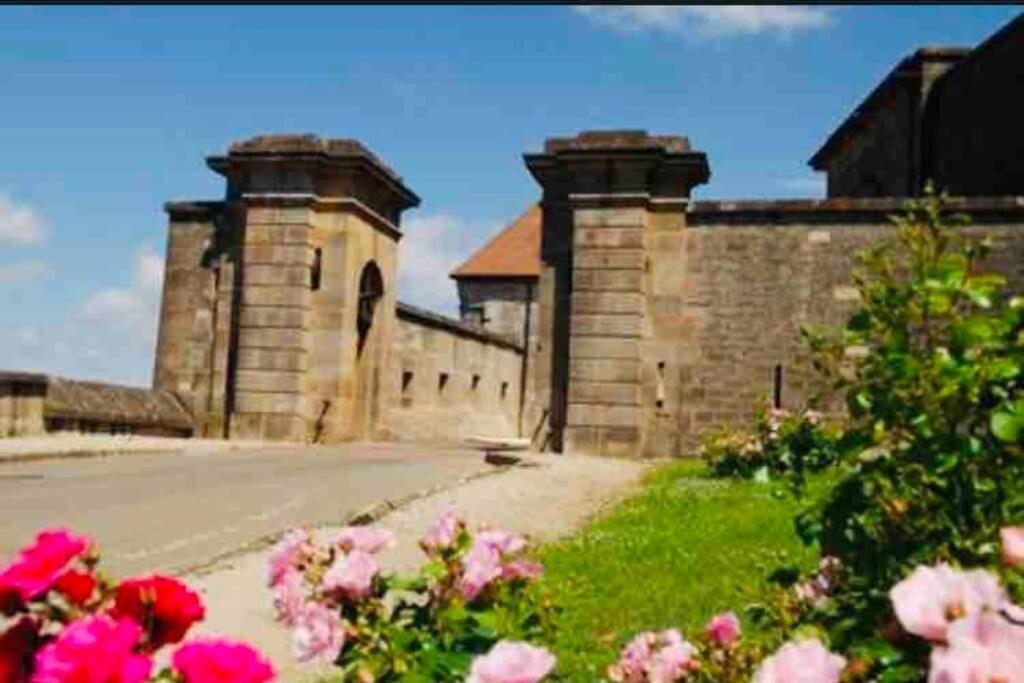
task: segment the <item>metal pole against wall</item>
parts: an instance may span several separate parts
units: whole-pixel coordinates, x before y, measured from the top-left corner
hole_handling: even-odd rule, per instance
[[[523,437],[523,429],[526,394],[527,389],[528,363],[530,351],[531,315],[534,283],[529,282],[525,284],[526,290],[526,307],[524,319],[523,336],[522,344],[523,348],[523,354],[521,363],[519,404],[517,426],[517,433],[519,437]]]

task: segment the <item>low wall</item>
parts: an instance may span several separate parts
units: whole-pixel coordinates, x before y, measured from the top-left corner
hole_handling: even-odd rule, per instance
[[[0,371],[0,436],[30,436],[63,431],[111,433],[162,436],[191,436],[194,430],[192,417],[177,396],[170,392],[101,383],[72,380],[35,373]]]
[[[41,374],[21,372],[0,372],[0,437],[37,435],[45,431],[43,408],[47,385],[47,377]]]
[[[396,307],[397,324],[392,347],[386,362],[382,418],[378,426],[376,438],[404,441],[454,442],[473,435],[512,437],[518,435],[518,421],[521,397],[520,391],[523,351],[519,345],[501,337],[480,332],[455,320],[400,303]]]

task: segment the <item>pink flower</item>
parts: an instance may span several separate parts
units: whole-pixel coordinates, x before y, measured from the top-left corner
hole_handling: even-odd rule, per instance
[[[671,683],[685,678],[691,671],[694,664],[694,656],[695,650],[689,642],[684,641],[678,631],[674,630],[664,632],[666,644],[652,656],[649,666],[649,683]]]
[[[286,533],[276,545],[272,548],[268,562],[268,586],[275,586],[283,577],[288,570],[296,565],[309,551],[311,547],[311,540],[308,533],[301,529],[292,529]]]
[[[467,683],[536,683],[546,677],[556,665],[556,658],[546,649],[521,642],[509,641],[500,641],[487,654],[473,659]]]
[[[448,548],[454,544],[457,537],[459,528],[462,522],[456,513],[450,511],[441,515],[421,540],[423,547],[429,551],[433,551]]]
[[[543,567],[540,563],[523,560],[516,560],[503,565],[501,569],[501,578],[508,580],[523,579],[532,580],[540,577],[543,573]]]
[[[1012,624],[994,612],[985,610],[956,621],[946,630],[950,646],[933,648],[928,683],[986,683],[992,681],[1007,683],[1021,683],[1024,679],[1024,628]]]
[[[341,627],[340,617],[336,611],[318,603],[309,602],[305,604],[296,615],[292,637],[293,654],[300,661],[320,660],[326,662],[333,662],[338,656],[344,644],[344,633]]]
[[[807,422],[813,426],[815,426],[819,424],[822,418],[822,413],[818,411],[814,410],[807,410],[804,414],[804,418]]]
[[[182,677],[184,683],[266,683],[274,679],[276,673],[273,667],[259,651],[247,644],[220,638],[206,638],[193,640],[180,646],[174,653],[172,659],[172,666]]]
[[[741,628],[739,618],[732,612],[727,612],[713,616],[707,625],[706,630],[708,636],[712,643],[718,646],[727,647],[736,642],[739,638],[741,634]]]
[[[39,533],[32,544],[20,550],[13,562],[0,571],[0,611],[11,611],[18,606],[43,594],[50,589],[63,574],[68,564],[86,551],[90,541],[85,537],[73,535],[69,530],[57,528],[45,530]]]
[[[488,546],[502,554],[512,554],[521,551],[526,547],[526,541],[520,536],[499,530],[485,530],[478,533],[475,538],[475,542]]]
[[[376,553],[383,549],[392,547],[395,542],[395,536],[391,531],[363,526],[345,527],[335,539],[335,543],[347,553],[353,550],[358,550],[372,554]]]
[[[463,558],[463,572],[458,582],[459,589],[465,599],[469,601],[473,600],[494,580],[502,574],[502,568],[500,552],[478,538]]]
[[[846,662],[844,658],[829,652],[818,639],[807,639],[797,642],[789,642],[768,658],[763,661],[754,676],[753,683],[837,683]]]
[[[695,649],[691,644],[683,639],[679,631],[674,628],[657,633],[653,632],[643,632],[634,637],[623,650],[617,663],[608,668],[608,677],[617,683],[670,683],[684,679],[697,667],[694,659]]]
[[[142,635],[142,628],[130,620],[115,621],[107,616],[91,616],[72,622],[50,643],[37,652],[31,683],[140,683],[148,678],[153,663],[149,657],[135,652]]]
[[[1017,526],[1015,527],[1004,527],[1000,532],[1002,547],[1002,558],[1005,565],[1017,567],[1024,566],[1024,526]]]
[[[338,592],[351,599],[361,599],[371,592],[372,582],[379,570],[378,566],[373,556],[366,552],[358,550],[354,550],[348,554],[339,556],[329,568],[323,577],[322,584],[325,590],[332,592]]]
[[[986,607],[997,608],[1006,601],[1006,596],[996,577],[985,570],[959,571],[945,564],[940,564],[934,567],[919,566],[906,578],[891,589],[890,595],[897,617],[905,630],[932,641],[944,641],[948,624],[956,619],[974,614]]]
[[[288,626],[293,625],[296,618],[306,601],[306,592],[303,574],[297,570],[293,569],[287,572],[273,589],[273,603],[279,620]]]

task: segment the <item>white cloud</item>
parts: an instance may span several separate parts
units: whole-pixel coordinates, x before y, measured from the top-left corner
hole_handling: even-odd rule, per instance
[[[19,246],[25,246],[38,245],[44,242],[48,231],[47,223],[36,209],[28,205],[18,205],[6,195],[0,194],[0,244],[4,243]]]
[[[401,301],[453,316],[458,316],[458,299],[455,283],[448,274],[470,255],[474,247],[497,231],[497,227],[487,230],[472,227],[449,215],[439,214],[431,216],[415,217],[402,222],[403,237],[399,244],[398,267],[398,294]]]
[[[723,37],[769,33],[785,35],[827,26],[833,20],[830,10],[819,7],[787,5],[635,5],[577,5],[573,10],[597,23],[623,32],[634,33],[648,31],[658,31],[690,37]]]
[[[155,340],[164,264],[163,258],[149,245],[145,245],[136,252],[132,282],[125,287],[104,289],[92,293],[83,303],[77,317],[81,322],[119,329],[130,333],[136,342],[151,343]]]
[[[44,261],[35,259],[33,260],[26,260],[4,265],[0,265],[0,283],[17,283],[34,281],[39,279],[46,273],[46,265]]]

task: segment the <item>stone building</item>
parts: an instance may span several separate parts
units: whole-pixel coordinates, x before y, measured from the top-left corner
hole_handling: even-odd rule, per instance
[[[395,287],[402,214],[420,202],[399,176],[358,141],[303,135],[266,135],[234,143],[206,164],[226,180],[222,200],[168,202],[169,231],[153,390],[144,397],[125,394],[125,414],[150,416],[135,429],[182,431],[204,436],[330,442],[351,439],[459,440],[472,435],[527,437],[538,450],[632,456],[693,454],[700,434],[715,426],[749,420],[756,400],[768,395],[785,407],[802,408],[816,385],[797,333],[803,323],[842,323],[856,301],[849,283],[856,252],[890,231],[887,218],[931,180],[954,195],[954,208],[971,213],[976,227],[1001,243],[992,259],[1018,292],[1024,289],[1024,19],[1018,17],[976,48],[923,48],[906,57],[828,138],[809,164],[829,176],[826,200],[712,201],[692,198],[711,177],[711,160],[685,137],[634,130],[594,131],[549,139],[523,159],[539,190],[539,200],[452,273],[461,301],[460,320],[451,319],[396,301]],[[0,426],[16,432],[28,424],[58,429],[75,423],[59,401],[60,381],[15,373],[0,377]],[[118,417],[109,411],[101,417],[115,427]]]

